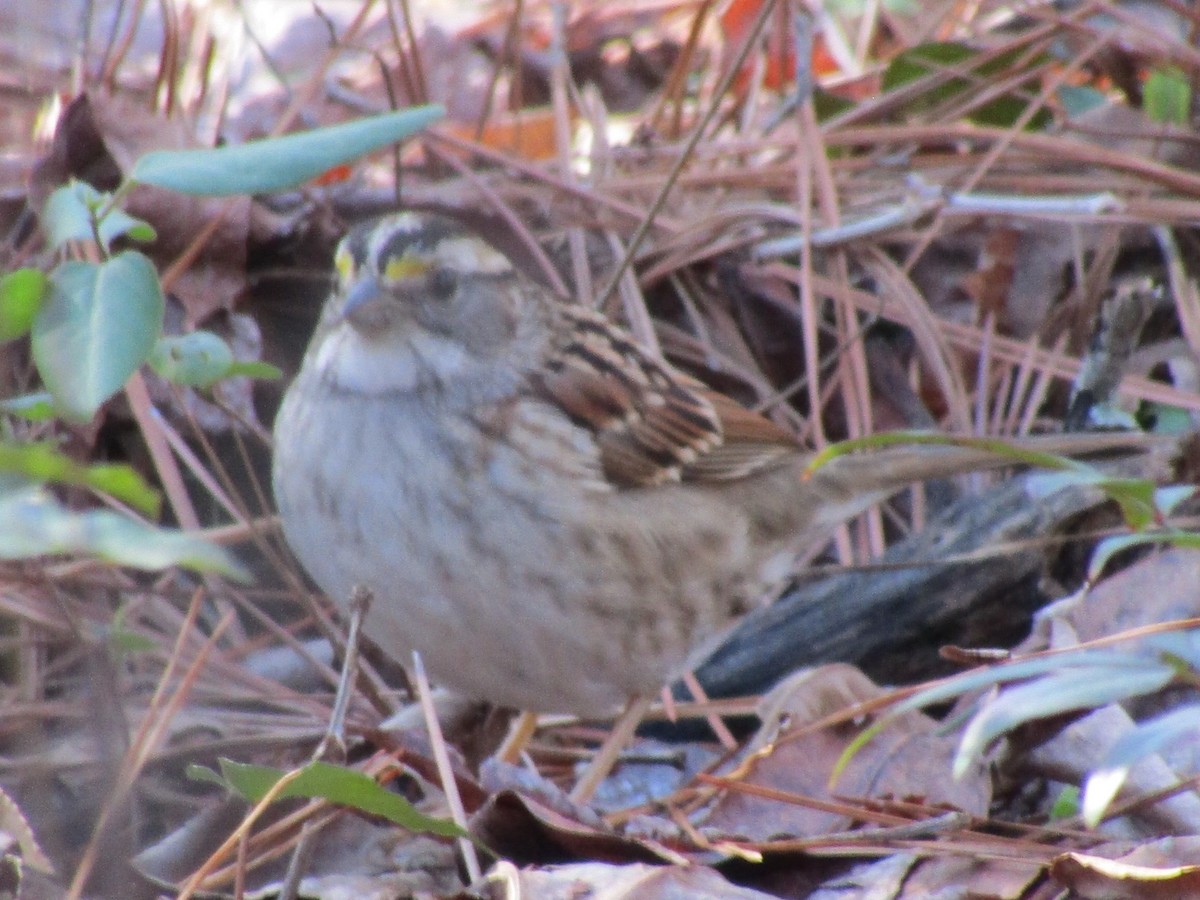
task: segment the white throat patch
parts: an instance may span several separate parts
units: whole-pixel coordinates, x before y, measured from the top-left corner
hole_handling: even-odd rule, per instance
[[[326,336],[317,353],[314,365],[323,378],[342,389],[372,395],[412,391],[420,387],[452,380],[464,371],[470,357],[461,345],[429,334],[408,335],[400,346],[393,342],[373,341],[366,339],[347,323],[341,323]]]

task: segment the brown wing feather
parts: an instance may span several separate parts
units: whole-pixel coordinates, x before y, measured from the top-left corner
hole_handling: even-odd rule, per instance
[[[794,435],[760,414],[747,409],[728,397],[701,385],[700,390],[713,406],[722,424],[724,440],[721,444],[699,458],[684,471],[684,480],[699,480],[724,481],[742,478],[784,459],[795,455],[800,448]]]
[[[566,309],[570,327],[562,330],[564,337],[546,362],[545,369],[530,377],[538,395],[559,407],[576,423],[594,434],[606,477],[617,486],[634,487],[677,481],[732,480],[742,478],[796,451],[796,441],[787,431],[653,358],[638,342],[598,315],[580,309]]]

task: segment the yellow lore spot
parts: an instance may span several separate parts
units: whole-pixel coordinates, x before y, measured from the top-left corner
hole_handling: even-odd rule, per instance
[[[384,280],[394,282],[425,274],[431,268],[428,260],[415,257],[407,253],[402,256],[388,259],[382,273]]]
[[[354,263],[353,256],[346,244],[341,244],[338,248],[334,260],[335,268],[340,278],[343,282],[349,281],[354,274]]]

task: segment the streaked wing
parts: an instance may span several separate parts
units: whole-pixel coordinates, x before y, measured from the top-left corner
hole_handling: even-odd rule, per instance
[[[639,343],[598,315],[573,307],[562,311],[568,323],[544,370],[530,377],[537,395],[559,407],[575,424],[594,433],[606,478],[620,487],[646,486],[674,481],[726,481],[744,477],[796,452],[797,442],[787,431],[651,357]]]

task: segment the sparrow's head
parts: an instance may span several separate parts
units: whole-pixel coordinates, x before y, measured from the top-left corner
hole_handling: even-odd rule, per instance
[[[453,220],[431,214],[403,212],[355,227],[340,243],[335,258],[338,282],[326,306],[314,344],[317,366],[336,383],[377,393],[409,390],[459,379],[483,377],[489,367],[518,365],[522,355],[530,354],[528,321],[538,314],[538,295],[507,258],[484,239]]]

